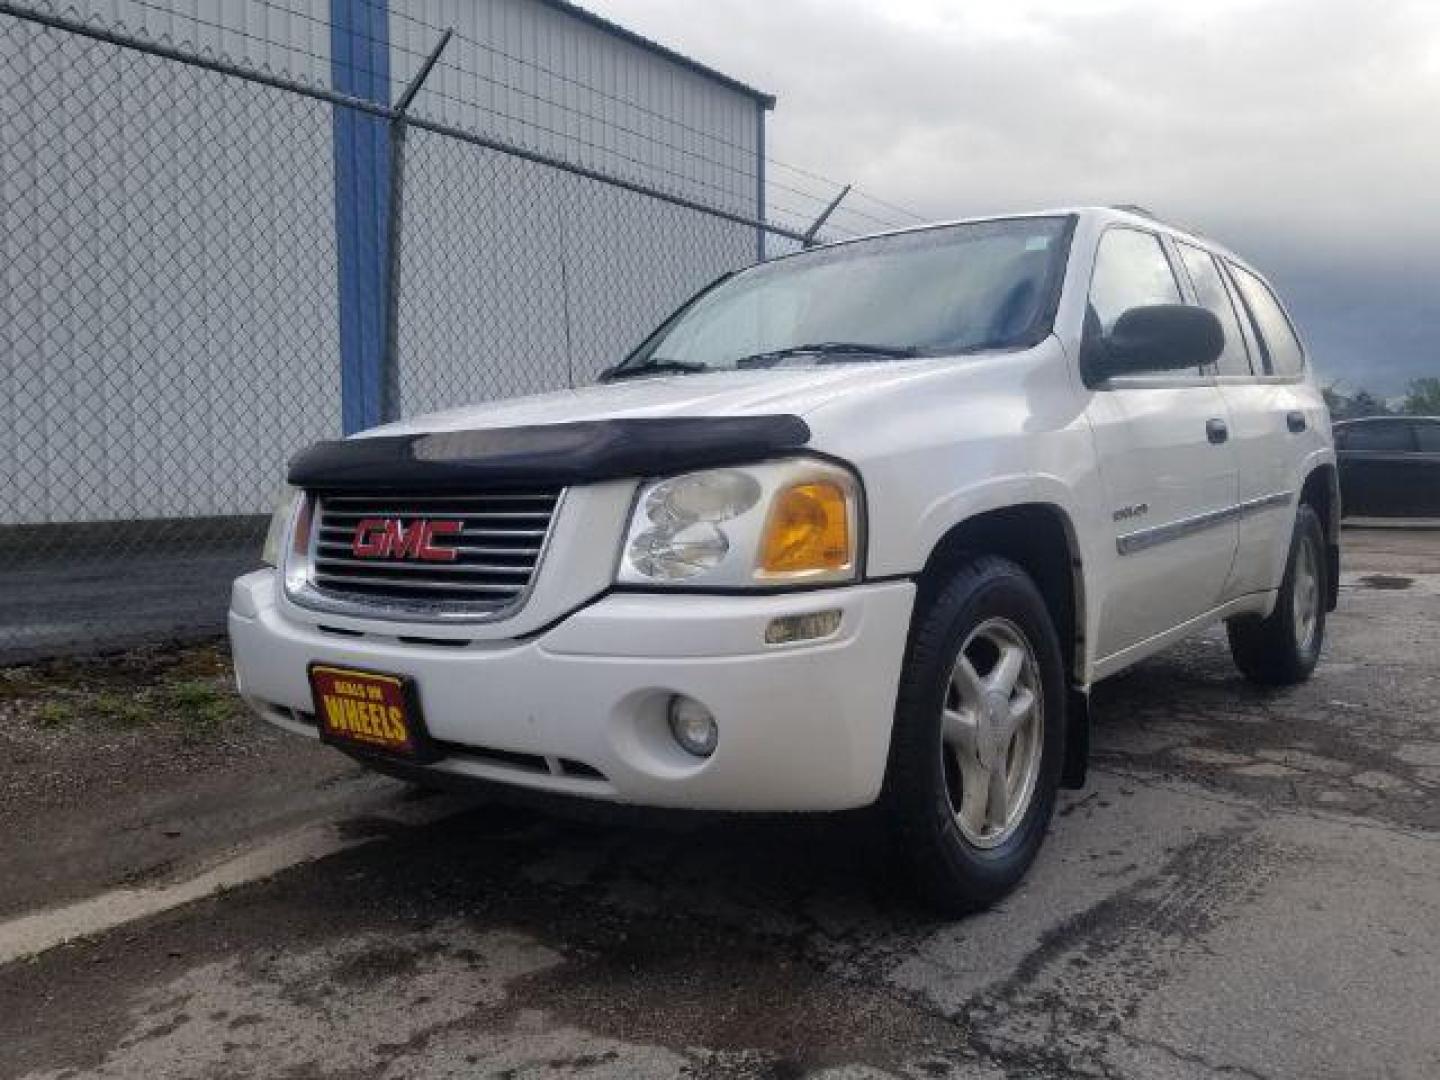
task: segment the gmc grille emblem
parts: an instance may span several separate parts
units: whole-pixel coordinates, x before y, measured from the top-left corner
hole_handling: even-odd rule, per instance
[[[352,539],[351,550],[356,557],[366,559],[418,560],[436,562],[451,562],[457,560],[458,552],[453,548],[436,546],[434,542],[439,537],[459,535],[463,529],[463,522],[454,520],[438,520],[416,519],[409,522],[398,518],[365,518],[356,525]]]

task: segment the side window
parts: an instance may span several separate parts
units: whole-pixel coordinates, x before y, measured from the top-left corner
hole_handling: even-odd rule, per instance
[[[1403,421],[1380,420],[1363,422],[1348,425],[1344,446],[1346,450],[1380,452],[1408,452],[1414,449],[1411,437],[1410,425]]]
[[[1268,358],[1270,372],[1279,375],[1298,375],[1304,367],[1304,354],[1289,320],[1271,291],[1259,278],[1234,264],[1230,264],[1237,285],[1261,335]]]
[[[1225,336],[1225,348],[1218,360],[1218,373],[1222,375],[1252,375],[1252,370],[1238,319],[1222,276],[1211,255],[1203,250],[1178,241],[1177,247],[1195,289],[1200,304],[1215,315],[1220,321]]]
[[[1440,453],[1440,423],[1428,423],[1420,422],[1412,425],[1417,448],[1420,452],[1433,453]]]
[[[1265,369],[1264,354],[1255,330],[1254,324],[1241,298],[1231,275],[1224,272],[1222,266],[1222,276],[1224,285],[1234,311],[1240,323],[1253,374],[1263,374]]]
[[[1098,247],[1090,288],[1085,333],[1088,342],[1111,330],[1122,313],[1131,308],[1164,303],[1179,304],[1181,297],[1172,268],[1157,237],[1150,233],[1128,228],[1112,228],[1103,234]]]
[[[1181,297],[1170,265],[1156,235],[1132,229],[1116,228],[1106,232],[1100,241],[1090,288],[1089,302],[1102,332],[1108,332],[1122,313],[1130,308],[1152,304],[1181,303]]]

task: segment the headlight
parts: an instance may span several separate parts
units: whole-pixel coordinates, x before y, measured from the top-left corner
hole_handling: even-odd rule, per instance
[[[682,475],[650,483],[640,490],[628,529],[617,578],[620,584],[723,589],[761,588],[789,584],[819,584],[854,581],[858,573],[862,510],[858,480],[843,467],[816,459],[796,458],[736,469],[720,469]]]
[[[273,567],[279,567],[281,560],[281,556],[296,506],[301,498],[302,491],[287,484],[283,486],[277,500],[267,531],[261,555],[262,562]]]

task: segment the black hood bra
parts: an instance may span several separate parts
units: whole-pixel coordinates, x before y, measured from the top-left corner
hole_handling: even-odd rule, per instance
[[[296,487],[329,492],[394,490],[407,493],[450,492],[470,487],[501,489],[535,485],[560,486],[614,479],[649,476],[756,461],[799,449],[807,444],[812,434],[804,421],[793,414],[759,416],[630,418],[388,436],[319,442],[299,453],[290,463],[287,480]]]

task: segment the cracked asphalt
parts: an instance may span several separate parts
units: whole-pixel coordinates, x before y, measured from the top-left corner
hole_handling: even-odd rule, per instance
[[[995,910],[958,922],[939,921],[908,901],[865,814],[803,819],[709,819],[544,811],[433,796],[418,823],[387,812],[418,797],[396,783],[343,779],[325,754],[301,754],[284,775],[293,792],[306,791],[305,769],[346,790],[341,824],[361,845],[0,968],[0,1075],[8,1077],[793,1077],[1436,1078],[1440,1063],[1440,532],[1347,532],[1347,573],[1322,666],[1308,685],[1275,693],[1248,687],[1233,669],[1219,632],[1169,651],[1096,691],[1095,767],[1086,790],[1065,793],[1044,852],[1024,886]],[[183,818],[192,802],[148,803]],[[191,852],[190,871],[221,854]]]

